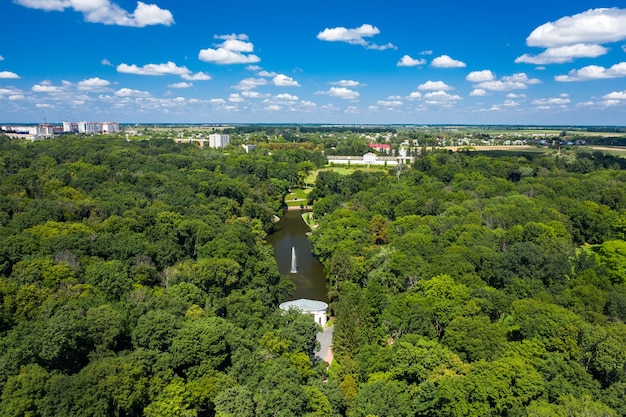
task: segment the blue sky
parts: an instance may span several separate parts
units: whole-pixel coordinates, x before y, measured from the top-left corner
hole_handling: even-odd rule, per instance
[[[481,2],[396,0],[380,1],[276,1],[199,2],[168,0],[4,0],[0,4],[4,32],[0,44],[0,122],[117,121],[121,123],[340,123],[626,125],[626,2],[570,1]]]

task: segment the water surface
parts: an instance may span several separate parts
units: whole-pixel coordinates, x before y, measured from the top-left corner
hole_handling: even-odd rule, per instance
[[[296,290],[287,300],[305,298],[323,301],[327,302],[326,277],[323,266],[319,260],[312,254],[310,242],[306,233],[311,231],[302,218],[300,210],[284,212],[282,218],[275,226],[275,231],[267,236],[267,242],[273,246],[280,273],[289,276],[296,285]],[[292,252],[292,247],[295,248],[297,272],[291,274]]]

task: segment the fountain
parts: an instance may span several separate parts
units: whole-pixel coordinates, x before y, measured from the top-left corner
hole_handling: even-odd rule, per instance
[[[296,248],[292,246],[292,253],[291,264],[291,268],[290,272],[293,273],[297,273],[296,254],[295,249]]]

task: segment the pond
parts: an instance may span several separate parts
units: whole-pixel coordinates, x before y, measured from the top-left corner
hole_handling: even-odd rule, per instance
[[[275,231],[267,236],[267,242],[273,246],[276,260],[281,274],[289,276],[296,286],[295,292],[287,300],[305,298],[327,302],[326,276],[323,265],[312,253],[311,244],[306,234],[310,229],[302,218],[300,210],[286,211],[275,225]],[[291,272],[295,255],[296,272]]]

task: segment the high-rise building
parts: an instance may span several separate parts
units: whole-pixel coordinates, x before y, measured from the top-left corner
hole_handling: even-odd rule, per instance
[[[229,135],[227,134],[210,134],[209,137],[209,146],[212,148],[224,148],[229,142]]]

